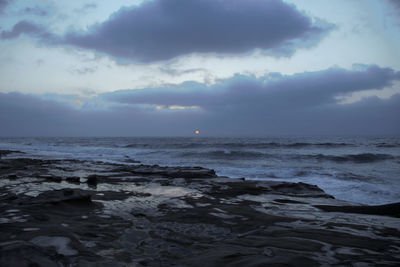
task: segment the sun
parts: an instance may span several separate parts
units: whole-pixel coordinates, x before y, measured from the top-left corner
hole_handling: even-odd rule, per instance
[[[199,130],[195,130],[194,134],[195,133],[197,135],[201,134],[200,133],[200,131]]]

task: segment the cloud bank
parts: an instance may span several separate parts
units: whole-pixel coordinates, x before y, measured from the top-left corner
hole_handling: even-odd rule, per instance
[[[337,102],[336,97],[358,91],[374,89],[380,89],[390,86],[393,81],[400,79],[400,73],[388,68],[383,68],[373,65],[357,65],[355,70],[347,70],[339,68],[335,68],[314,72],[307,72],[288,76],[284,76],[278,73],[273,73],[266,77],[258,78],[238,75],[222,83],[207,87],[201,84],[189,82],[183,84],[178,88],[163,88],[136,90],[126,90],[103,94],[104,100],[128,104],[169,105],[175,105],[200,106],[208,109],[226,106],[246,105],[250,108],[256,105],[271,106],[287,105],[287,107],[299,107],[332,104]]]
[[[87,31],[70,31],[64,36],[57,36],[49,34],[44,28],[28,22],[20,22],[9,32],[2,32],[3,39],[17,38],[22,33],[39,36],[42,42],[55,43],[93,50],[118,59],[142,62],[150,62],[167,60],[192,53],[214,53],[226,55],[235,54],[243,54],[258,49],[266,51],[273,55],[286,56],[292,55],[297,48],[314,46],[334,27],[321,21],[313,22],[311,18],[298,11],[295,6],[286,3],[280,0],[198,0],[194,1],[178,0],[154,0],[145,2],[138,7],[128,8],[122,8],[103,23],[94,25]]]
[[[0,94],[0,136],[35,135],[55,136],[59,135],[86,136],[145,136],[190,135],[194,129],[201,129],[202,134],[218,136],[236,135],[249,136],[286,135],[290,134],[305,135],[338,135],[343,134],[354,135],[358,134],[375,135],[400,135],[400,125],[398,115],[400,111],[400,93],[388,99],[372,97],[350,104],[339,104],[336,97],[345,94],[371,89],[382,89],[389,86],[395,81],[400,80],[400,73],[388,68],[381,68],[377,66],[359,66],[354,71],[335,68],[319,71],[286,76],[274,74],[258,79],[253,77],[237,76],[220,84],[209,87],[195,83],[184,83],[178,88],[167,88],[120,91],[101,95],[95,98],[85,100],[84,108],[78,109],[65,102],[19,94]]]

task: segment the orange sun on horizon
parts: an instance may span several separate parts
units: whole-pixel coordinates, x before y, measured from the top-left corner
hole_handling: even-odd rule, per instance
[[[200,131],[199,130],[195,130],[194,134],[195,133],[197,135],[201,134],[200,133]]]

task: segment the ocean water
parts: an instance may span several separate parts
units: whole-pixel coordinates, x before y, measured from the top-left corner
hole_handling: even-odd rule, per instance
[[[357,137],[349,138],[340,137],[318,138],[313,137],[293,138],[203,138],[198,136],[191,138],[176,137],[172,138],[36,138],[0,138],[0,149],[20,150],[27,154],[18,156],[27,157],[65,159],[76,159],[133,164],[131,160],[137,160],[144,164],[156,164],[166,166],[200,166],[214,169],[218,175],[233,177],[243,177],[247,179],[288,181],[293,182],[303,182],[317,185],[335,198],[365,204],[382,204],[400,201],[400,138]]]

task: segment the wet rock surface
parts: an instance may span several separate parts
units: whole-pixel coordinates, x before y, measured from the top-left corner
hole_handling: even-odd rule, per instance
[[[400,239],[399,204],[392,204],[381,206],[364,206],[334,199],[315,186],[302,183],[251,181],[216,176],[214,171],[198,167],[169,167],[138,165],[127,165],[71,160],[51,160],[3,157],[0,161],[0,266],[244,266],[296,266],[351,265],[357,266],[394,265],[400,264]]]

